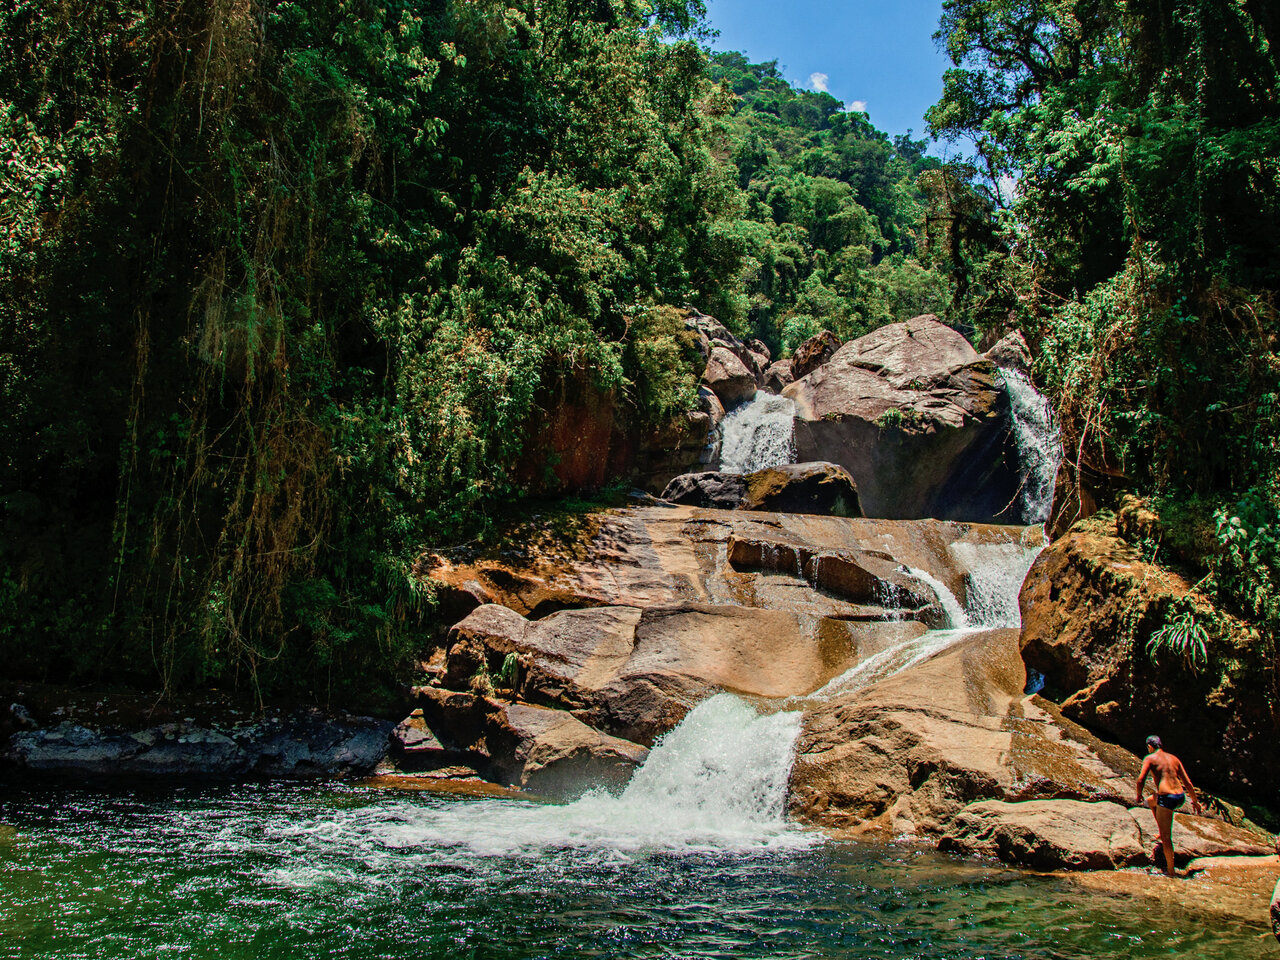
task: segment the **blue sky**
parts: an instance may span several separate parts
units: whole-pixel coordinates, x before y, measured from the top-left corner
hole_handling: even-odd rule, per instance
[[[714,50],[742,50],[753,63],[777,59],[785,78],[797,86],[825,90],[844,102],[866,110],[874,126],[893,135],[912,130],[917,138],[924,137],[924,111],[940,97],[942,72],[951,64],[932,41],[941,11],[940,0],[708,0],[709,21],[721,34],[712,44]],[[931,152],[942,151],[946,145],[937,143]]]

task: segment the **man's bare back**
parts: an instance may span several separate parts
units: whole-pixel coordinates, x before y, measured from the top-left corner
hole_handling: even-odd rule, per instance
[[[1164,853],[1166,874],[1174,875],[1174,854],[1171,832],[1173,814],[1185,801],[1187,793],[1191,795],[1194,812],[1200,815],[1202,807],[1190,778],[1178,757],[1163,750],[1160,738],[1153,736],[1147,739],[1148,754],[1143,763],[1136,790],[1137,804],[1144,804],[1144,786],[1148,776],[1152,777],[1155,787],[1155,794],[1145,803],[1152,811],[1155,817]]]

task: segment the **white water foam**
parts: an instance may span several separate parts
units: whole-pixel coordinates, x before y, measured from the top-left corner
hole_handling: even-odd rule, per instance
[[[970,626],[969,619],[964,608],[949,588],[942,582],[926,571],[904,565],[900,568],[903,573],[930,586],[938,596],[947,620],[948,628],[956,630]]]
[[[1000,368],[1010,401],[1015,440],[1017,445],[1023,484],[1020,494],[1023,521],[1027,523],[1042,523],[1050,517],[1057,473],[1063,454],[1060,437],[1049,401],[1039,393],[1026,375],[1019,371]]]
[[[753,399],[734,408],[727,413],[722,423],[721,472],[744,474],[771,467],[795,462],[794,429],[795,404],[787,398],[758,391]]]
[[[284,825],[276,835],[289,834],[295,842],[377,858],[389,852],[430,851],[433,864],[482,867],[489,858],[538,859],[556,851],[572,850],[579,857],[605,861],[654,853],[679,854],[804,848],[822,839],[787,822],[785,815],[786,792],[801,720],[799,711],[761,714],[740,698],[722,692],[701,703],[678,726],[663,737],[620,796],[595,791],[574,802],[560,805],[512,799],[454,800],[425,805],[420,802],[380,803],[370,810],[355,809],[340,817],[330,811],[322,821]],[[307,885],[315,878],[301,866],[271,875],[279,883]]]
[[[1016,541],[980,544],[960,542],[950,544],[949,550],[966,571],[966,618],[969,625],[984,628],[1016,628],[1020,626],[1019,592],[1026,575],[1035,559],[1043,548],[1043,543],[1029,545]]]

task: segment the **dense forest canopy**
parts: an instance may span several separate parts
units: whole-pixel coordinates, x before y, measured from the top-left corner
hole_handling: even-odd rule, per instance
[[[1017,181],[1016,200],[996,231],[963,241],[962,264],[1036,341],[1039,371],[1057,402],[1080,481],[1105,489],[1133,489],[1156,498],[1172,523],[1165,550],[1203,568],[1221,600],[1265,624],[1271,643],[1280,624],[1280,433],[1277,293],[1280,289],[1280,24],[1274,5],[1256,0],[1138,2],[1134,0],[946,0],[939,36],[957,66],[946,74],[943,98],[928,114],[935,135],[974,137],[988,182],[1002,177]]]
[[[179,688],[222,683],[329,700],[405,673],[430,630],[432,594],[409,568],[422,548],[475,535],[495,511],[535,491],[517,464],[548,387],[574,377],[620,397],[632,428],[651,429],[692,404],[699,371],[677,308],[692,305],[785,353],[824,327],[847,339],[890,321],[932,311],[973,335],[1022,326],[1039,352],[1039,374],[1057,400],[1081,483],[1136,485],[1212,528],[1199,553],[1226,597],[1262,620],[1278,623],[1276,291],[1280,268],[1276,16],[1260,1],[946,0],[939,36],[957,64],[928,120],[935,135],[976,139],[973,162],[943,165],[909,135],[890,138],[827,94],[793,89],[772,64],[705,50],[704,4],[682,0],[452,0],[92,0],[10,0],[0,5],[0,593],[0,653],[19,675]]]

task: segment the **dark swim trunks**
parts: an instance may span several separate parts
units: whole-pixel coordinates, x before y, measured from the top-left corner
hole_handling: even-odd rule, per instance
[[[1167,794],[1159,794],[1157,798],[1157,805],[1175,812],[1185,801],[1185,793],[1169,793]]]

